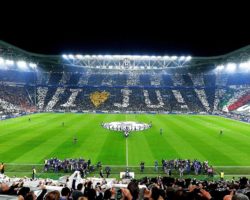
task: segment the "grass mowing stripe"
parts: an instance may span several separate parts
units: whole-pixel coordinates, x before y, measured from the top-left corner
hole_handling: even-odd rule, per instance
[[[42,159],[37,159],[37,155],[41,154],[46,155],[46,153],[54,152],[54,156],[52,157],[60,157],[56,155],[59,151],[61,155],[62,153],[63,155],[64,151],[70,149],[72,152],[73,150],[74,149],[66,148],[68,146],[63,146],[59,149],[55,149],[58,145],[62,145],[63,141],[66,141],[66,144],[70,143],[72,146],[72,138],[73,138],[72,134],[67,133],[72,132],[72,128],[76,123],[76,117],[71,117],[70,120],[67,120],[69,124],[67,127],[63,126],[59,123],[60,124],[58,128],[52,130],[48,130],[47,134],[51,135],[51,137],[46,137],[46,139],[41,141],[32,151],[32,155],[28,155],[31,153],[27,152],[17,159],[16,162],[20,162],[28,157],[39,162],[44,162],[44,159],[47,159],[51,157],[44,156]],[[62,119],[59,120],[62,121]]]
[[[178,126],[176,126],[176,124],[180,124],[179,118],[166,118],[168,119],[167,123],[170,128],[169,127],[170,132],[168,132],[163,136],[168,137],[173,141],[170,142],[172,146],[176,149],[177,152],[179,152],[180,157],[173,157],[170,159],[181,158],[187,158],[191,159],[198,158],[202,160],[206,160],[206,156],[203,155],[199,150],[199,148],[194,148],[194,143],[195,141],[190,140],[189,133],[187,132],[187,134],[184,132],[187,131],[188,131],[188,129],[184,129],[186,130],[181,132]],[[184,135],[183,132],[185,133]]]
[[[140,162],[144,160],[145,164],[150,163],[153,159],[154,161],[154,156],[150,147],[147,141],[147,137],[146,133],[142,132],[143,131],[138,131],[138,132],[130,134],[129,138],[129,146],[128,151],[130,156],[129,159],[129,164],[132,165],[139,165]]]
[[[167,159],[173,158],[177,158],[181,157],[178,150],[176,150],[176,145],[173,145],[171,141],[173,138],[171,137],[170,130],[168,126],[167,127],[165,125],[166,119],[162,118],[162,116],[159,116],[157,122],[153,122],[152,130],[147,130],[145,134],[150,134],[148,133],[153,132],[153,134],[149,135],[147,138],[149,144],[152,149],[155,159],[159,161],[164,158]],[[160,129],[161,127],[165,127],[163,130],[163,134],[161,136],[160,133]]]
[[[37,155],[33,154],[32,150],[43,143],[45,143],[50,140],[57,136],[57,135],[61,133],[57,132],[53,133],[55,135],[51,135],[48,131],[50,128],[51,127],[47,127],[45,128],[37,134],[26,133],[26,135],[22,138],[21,142],[19,139],[18,144],[17,146],[14,142],[10,143],[13,144],[10,149],[8,148],[4,151],[0,153],[0,157],[3,158],[4,161],[7,162],[15,161],[17,159],[21,157],[25,154],[29,155],[25,157],[24,156],[23,161],[21,158],[21,162],[27,162],[32,159],[32,156],[36,156]],[[16,142],[16,140],[13,141]],[[40,156],[42,155],[41,153]]]
[[[223,144],[229,147],[229,148],[232,147],[232,149],[230,149],[234,152],[243,153],[245,152],[242,152],[238,151],[238,146],[236,147],[232,146],[231,147],[229,142],[228,144],[228,140],[221,140],[223,139],[228,139],[228,137],[232,137],[230,138],[234,140],[234,141],[238,138],[239,140],[239,137],[235,137],[235,134],[226,134],[220,135],[219,132],[220,129],[216,129],[216,128],[210,126],[206,126],[207,133],[210,133],[205,135],[207,137],[212,133],[211,137],[215,137],[218,139],[215,141],[221,142],[219,143],[225,143]],[[186,121],[188,121],[192,122],[192,124],[195,124],[196,128],[200,129],[200,131],[203,127],[203,123],[200,123],[197,121],[201,120],[202,122],[206,121],[201,119],[197,119],[194,121],[190,121],[192,119],[188,118],[185,118]],[[241,142],[243,141],[241,140],[240,140]],[[222,144],[220,145],[223,146]],[[208,131],[209,130],[211,131]]]
[[[79,118],[77,115],[75,119],[68,120],[66,124],[69,124],[62,128],[64,129],[60,138],[58,138],[58,142],[54,145],[53,150],[54,151],[49,151],[46,156],[46,158],[54,157],[54,156],[58,157],[62,159],[71,157],[77,155],[77,157],[81,157],[84,155],[80,154],[73,154],[76,152],[81,149],[81,145],[88,139],[87,137],[92,135],[90,134],[85,132],[81,133],[79,132],[83,129],[88,126],[89,123],[95,119],[93,118],[88,118],[88,123],[82,123],[82,119],[83,120],[88,117],[86,116],[85,115],[83,119]],[[76,135],[77,139],[77,143],[73,145],[73,139]],[[62,141],[59,140],[62,139]]]
[[[231,157],[235,156],[235,160],[237,160],[237,157],[240,156],[242,157],[242,161],[247,162],[248,162],[248,155],[243,151],[238,149],[240,149],[244,145],[244,141],[239,139],[239,137],[236,136],[238,135],[232,134],[226,134],[220,135],[215,131],[213,127],[207,126],[206,129],[207,134],[204,135],[204,138],[210,139],[209,138],[210,133],[212,133],[211,137],[215,137],[216,140],[214,141],[213,142],[214,145],[219,147],[223,147],[229,153],[230,151]],[[192,121],[192,124],[195,124],[196,128],[201,129],[202,129],[203,123],[199,123],[197,118],[195,121]],[[186,121],[190,121],[192,119],[188,118],[185,118]],[[239,140],[239,141],[238,145],[236,142],[238,138]],[[231,141],[234,141],[234,143],[229,142]],[[227,138],[231,136],[231,138]],[[219,130],[221,129],[216,129]],[[207,117],[209,117],[208,115]]]
[[[223,129],[224,131],[224,133],[220,136],[224,136],[219,138],[224,140],[220,140],[222,141],[228,145],[230,145],[235,148],[235,151],[237,151],[240,149],[241,149],[241,153],[244,153],[244,149],[243,151],[242,148],[248,149],[250,147],[248,143],[244,142],[250,139],[250,135],[249,134],[247,135],[248,130],[245,130],[240,132],[231,130],[233,129],[226,128],[226,130],[217,124],[218,119],[217,121],[212,122],[214,123],[214,127],[209,126],[208,128],[210,129],[214,129],[214,133],[218,135],[219,135],[219,130]],[[200,120],[199,118],[200,124],[201,124],[205,122],[205,119],[201,118]],[[248,154],[246,153],[245,153],[246,155]]]
[[[222,117],[218,116],[208,116],[207,120],[213,122],[211,123],[217,122],[215,123],[222,126],[220,127],[225,127],[223,126],[229,127],[226,129],[233,131],[233,130],[243,134],[245,132],[250,129],[250,124],[248,123],[242,123],[241,121],[237,121],[235,120]],[[246,136],[250,137],[249,133],[248,135],[247,133]],[[243,130],[243,133],[242,132]]]
[[[100,149],[98,154],[96,158],[96,162],[101,161],[105,164],[109,165],[113,163],[121,165],[126,163],[126,153],[125,155],[126,148],[125,143],[125,139],[122,132],[108,130],[101,127],[102,132],[101,133],[105,138],[102,145],[100,145],[99,149]],[[120,121],[124,120],[125,116],[124,115],[120,115],[114,116],[116,115],[109,115],[111,116],[106,116],[105,121],[106,122],[116,121]],[[98,124],[101,124],[101,120],[100,123]]]
[[[1,144],[4,145],[5,143],[9,143],[9,141],[12,141],[17,139],[23,136],[23,133],[26,133],[32,130],[36,130],[44,126],[47,121],[50,120],[58,118],[58,116],[54,116],[53,115],[43,118],[38,119],[40,120],[40,121],[34,124],[32,120],[32,122],[28,122],[28,119],[23,122],[24,121],[19,121],[19,118],[14,118],[18,121],[13,122],[12,120],[12,123],[7,126],[9,127],[4,127],[0,126],[0,130],[2,130],[0,135],[1,137]],[[15,124],[19,124],[22,128],[18,127],[18,129],[15,125]],[[44,123],[44,124],[41,123],[45,122]]]
[[[202,135],[202,131],[201,133],[200,130],[193,128],[192,124],[188,123],[184,120],[180,118],[180,120],[176,121],[172,119],[170,120],[174,125],[174,127],[178,127],[178,129],[183,131],[179,134],[187,140],[185,141],[189,141],[189,143],[193,145],[193,149],[197,149],[195,151],[198,151],[206,158],[210,161],[210,158],[214,156],[212,152],[216,153],[216,158],[212,159],[214,160],[213,164],[215,164],[221,160],[221,158],[225,159],[232,164],[236,164],[237,163],[228,156],[230,155],[226,155],[225,152],[219,151],[221,150],[219,146],[213,145],[216,141],[214,138],[210,138],[209,140],[204,138],[205,134]],[[187,148],[187,151],[190,151],[190,148]],[[194,155],[195,156],[196,155],[194,151]],[[185,134],[182,133],[187,133]]]

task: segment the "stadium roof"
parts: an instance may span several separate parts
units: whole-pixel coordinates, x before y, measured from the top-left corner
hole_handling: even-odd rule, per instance
[[[68,66],[85,67],[94,68],[117,69],[132,69],[154,69],[172,67],[199,67],[206,66],[214,67],[221,64],[226,63],[237,63],[249,61],[250,55],[250,45],[244,47],[229,53],[223,55],[208,57],[192,57],[189,55],[179,55],[181,56],[173,55],[85,55],[79,54],[49,55],[40,54],[29,52],[14,46],[3,41],[0,41],[0,57],[10,62],[12,61],[23,61],[41,66],[48,68],[52,66]],[[129,67],[133,65],[133,68]]]

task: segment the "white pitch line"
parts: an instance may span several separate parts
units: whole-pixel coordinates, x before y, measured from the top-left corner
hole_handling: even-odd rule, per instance
[[[126,137],[126,164],[125,166],[123,165],[113,165],[103,164],[103,166],[117,167],[128,167],[128,144],[127,139]],[[11,165],[37,165],[35,166],[39,165],[42,166],[45,164],[37,163],[6,163],[4,164]],[[250,168],[250,166],[214,166],[212,167],[219,168]],[[137,166],[132,165],[130,166],[129,167],[139,167],[139,165]],[[144,166],[147,167],[156,167],[154,166]]]
[[[126,158],[127,162],[126,160],[127,165],[123,166],[125,165],[113,165],[103,164],[104,166],[117,167],[124,167],[128,166],[128,149],[127,138],[126,141]],[[13,165],[43,165],[45,164],[37,163],[6,163],[4,164]],[[212,166],[216,168],[216,167],[231,168],[250,168],[250,166]],[[132,165],[129,167],[139,167],[139,165],[137,166]],[[144,167],[156,167],[152,165],[153,166],[147,166],[147,165]]]
[[[126,136],[126,167],[128,167],[128,140]]]
[[[246,176],[250,176],[250,174],[228,174],[224,175],[225,177],[229,176],[242,177]],[[218,175],[214,175],[218,177],[220,176]]]
[[[6,163],[4,164],[11,165],[25,165],[23,166],[28,165],[41,165],[41,166],[45,164],[39,164],[35,163],[37,164],[27,163]]]
[[[250,166],[212,166],[216,168],[217,167],[230,168],[250,168]]]

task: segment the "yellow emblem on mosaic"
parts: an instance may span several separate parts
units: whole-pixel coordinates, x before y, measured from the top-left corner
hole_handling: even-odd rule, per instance
[[[96,92],[91,93],[90,96],[91,102],[95,105],[93,106],[97,107],[101,104],[105,102],[108,98],[110,94],[110,93],[105,91],[101,92],[96,91]]]

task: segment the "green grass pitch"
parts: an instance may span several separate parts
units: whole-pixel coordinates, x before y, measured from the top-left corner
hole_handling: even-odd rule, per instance
[[[126,165],[126,140],[122,133],[107,130],[102,128],[100,124],[103,122],[120,121],[139,121],[148,123],[152,121],[153,127],[147,130],[139,132],[132,132],[127,139],[128,155],[128,166],[138,166],[141,161],[145,161],[146,165],[150,166],[154,165],[155,160],[161,161],[162,158],[167,159],[182,158],[208,160],[212,165],[219,166],[250,166],[250,125],[248,124],[216,116],[182,115],[116,114],[77,114],[67,113],[65,114],[47,113],[26,116],[0,121],[0,162],[11,163],[23,163],[42,164],[44,160],[51,157],[66,158],[75,158],[82,157],[87,159],[90,158],[94,164],[100,160],[103,164],[110,165]],[[77,144],[73,144],[73,136],[77,136],[78,140]],[[223,130],[223,135],[218,134],[221,129]],[[164,130],[160,136],[160,128]]]

